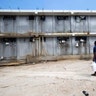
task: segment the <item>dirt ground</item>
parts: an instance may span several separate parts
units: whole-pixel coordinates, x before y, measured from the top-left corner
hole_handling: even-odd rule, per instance
[[[93,72],[91,68],[91,62],[93,61],[75,60],[63,60],[65,61],[49,62],[45,62],[34,65],[30,64],[17,66],[4,67],[0,67],[0,96],[86,96],[81,92],[83,91],[87,91],[89,94],[89,96],[96,96],[96,77],[89,75]]]

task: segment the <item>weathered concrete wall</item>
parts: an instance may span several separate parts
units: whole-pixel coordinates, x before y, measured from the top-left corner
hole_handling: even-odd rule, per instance
[[[76,44],[77,43],[78,43],[75,39],[75,37],[69,37],[68,41],[67,42],[67,46],[63,45],[65,44],[60,44],[56,37],[45,37],[45,40],[40,41],[42,37],[39,37],[39,39],[36,39],[35,42],[30,42],[30,38],[17,38],[17,40],[15,44],[15,48],[13,53],[12,49],[13,50],[9,45],[7,46],[5,46],[3,42],[0,42],[0,57],[5,56],[3,57],[8,57],[8,58],[12,56],[16,56],[18,60],[19,59],[24,59],[27,55],[38,56],[42,55],[47,56],[57,56],[72,55],[76,55],[89,54],[93,53],[93,48],[94,44],[93,44],[96,39],[94,38],[96,37],[88,37],[85,45],[80,45],[77,49]],[[57,21],[56,16],[46,16],[44,21],[39,19],[41,18],[38,16],[36,16],[34,20],[29,20],[29,17],[27,16],[16,16],[16,20],[3,20],[3,18],[1,15],[0,20],[0,32],[3,33],[14,32],[19,33],[36,32],[71,32],[96,32],[96,17],[94,16],[90,16],[86,17],[86,20],[78,20],[76,21],[74,16],[72,16],[65,20],[58,20]]]
[[[96,17],[94,16],[90,16],[90,32],[93,32],[91,33],[96,32]]]
[[[32,47],[31,43],[30,43],[28,38],[24,38],[20,39],[17,39],[17,58],[20,59],[24,59],[27,55],[31,55],[32,53]]]
[[[0,31],[3,32],[19,32],[17,33],[21,32],[19,33],[31,32],[29,31],[34,32],[70,32],[71,29],[71,32],[86,32],[90,31],[91,32],[95,32],[96,30],[95,26],[96,24],[96,17],[94,16],[90,16],[86,17],[86,20],[75,20],[75,17],[72,16],[71,19],[71,23],[70,20],[70,16],[68,20],[58,20],[57,21],[56,16],[47,16],[45,17],[45,21],[39,19],[41,18],[37,16],[36,17],[34,20],[29,20],[29,17],[27,16],[16,16],[16,20],[3,20],[3,17],[0,17]]]
[[[14,58],[12,59],[17,58],[17,46],[16,42],[12,42],[8,41],[9,42],[2,41],[2,39],[0,39],[0,57],[5,57],[3,58],[8,59],[12,58],[10,59]]]
[[[75,17],[71,17],[71,24],[72,32],[88,32],[89,30],[89,24],[88,20],[89,22],[89,17],[86,17],[86,20],[81,20],[77,18],[76,20]]]
[[[4,21],[3,23],[3,17],[0,17],[0,32],[3,32],[4,30],[4,23],[3,25]]]
[[[16,30],[17,28],[17,33],[25,33],[29,31],[29,24],[28,17],[23,16],[22,18],[22,16],[18,16],[16,20],[16,28],[17,26]]]
[[[5,56],[3,57],[9,58],[13,56],[17,56],[17,59],[23,59],[28,55],[35,56],[39,56],[40,53],[40,55],[49,56],[62,56],[66,55],[64,56],[69,55],[84,55],[93,53],[93,50],[94,42],[96,39],[95,37],[89,37],[90,40],[88,42],[88,38],[87,41],[86,45],[84,45],[76,47],[76,45],[77,41],[75,41],[75,37],[70,37],[68,41],[67,42],[68,46],[67,47],[63,44],[59,44],[59,43],[56,37],[52,38],[51,36],[50,38],[46,37],[46,41],[43,42],[43,45],[41,50],[39,46],[38,48],[38,43],[37,46],[35,42],[33,43],[29,41],[29,38],[25,38],[17,39],[17,45],[14,45],[13,47],[9,45],[5,45],[5,43],[0,43],[0,56]]]

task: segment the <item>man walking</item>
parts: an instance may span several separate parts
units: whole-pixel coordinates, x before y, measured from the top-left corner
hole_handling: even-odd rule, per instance
[[[95,76],[96,76],[96,41],[94,42],[93,55],[93,64],[92,65],[94,72],[94,73],[90,75]]]

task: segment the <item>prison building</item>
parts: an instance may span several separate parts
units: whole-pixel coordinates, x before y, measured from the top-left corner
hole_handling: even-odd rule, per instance
[[[68,58],[76,56],[75,57],[91,56],[93,52],[94,41],[96,40],[96,11],[86,10],[81,11],[79,10],[75,11],[77,10],[0,10],[0,60],[9,60],[14,59],[18,60],[22,59],[26,60],[26,59],[29,55],[32,58],[42,57],[42,58],[47,60],[48,58],[52,59],[63,58],[68,57]]]

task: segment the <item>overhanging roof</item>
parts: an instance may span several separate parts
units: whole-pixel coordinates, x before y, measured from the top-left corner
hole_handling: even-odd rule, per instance
[[[0,10],[0,15],[96,15],[96,10],[19,10],[21,9],[15,10],[7,10],[3,9],[5,10]]]

